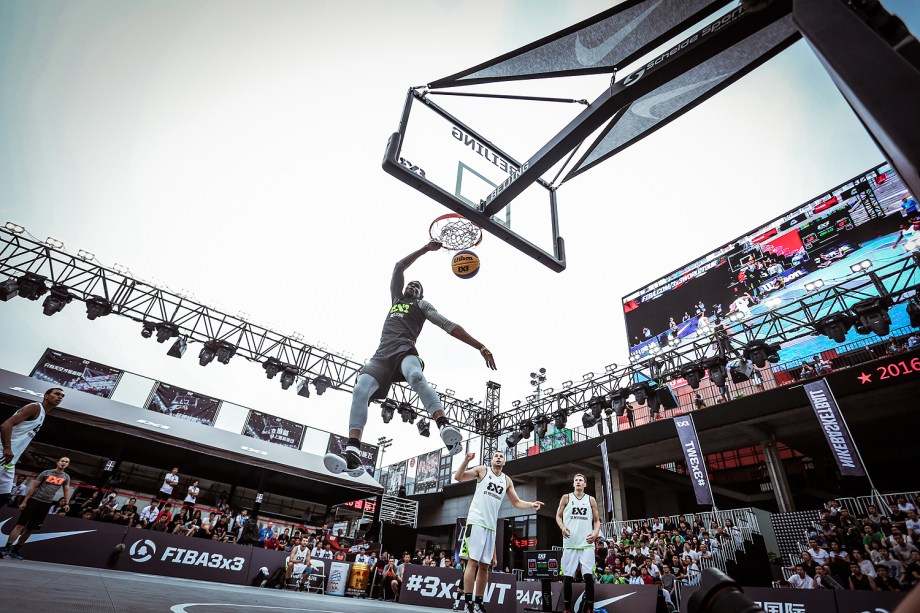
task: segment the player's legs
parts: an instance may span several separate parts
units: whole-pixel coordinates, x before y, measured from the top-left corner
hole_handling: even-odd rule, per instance
[[[349,419],[349,438],[345,448],[341,453],[326,453],[323,458],[325,467],[334,474],[345,472],[352,476],[360,476],[364,469],[360,457],[360,447],[362,433],[367,421],[368,413],[368,407],[371,397],[379,388],[379,383],[374,377],[366,373],[361,373],[358,378],[352,394],[352,401]]]
[[[419,358],[415,355],[406,355],[400,365],[405,380],[418,395],[425,409],[438,426],[443,441],[452,454],[459,453],[462,436],[458,430],[449,424],[439,397],[427,382],[422,370]]]
[[[478,612],[483,610],[482,604],[490,566],[494,556],[495,546],[495,531],[486,529],[480,526],[467,526],[465,539],[462,548],[467,554],[468,560],[464,575],[464,594],[468,611]]]

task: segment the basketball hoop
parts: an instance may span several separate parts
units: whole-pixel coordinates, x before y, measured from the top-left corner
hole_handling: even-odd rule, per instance
[[[432,223],[429,230],[431,239],[441,242],[444,248],[456,251],[472,248],[482,241],[482,229],[478,226],[458,213],[449,213],[436,218]]]

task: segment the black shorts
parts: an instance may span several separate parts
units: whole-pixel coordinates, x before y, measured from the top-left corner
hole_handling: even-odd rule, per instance
[[[25,526],[28,531],[35,531],[41,529],[44,521],[55,502],[42,502],[30,498],[26,503],[25,509],[21,511],[17,524]]]
[[[411,355],[418,357],[422,370],[424,370],[424,363],[418,355],[417,350],[413,347],[391,355],[374,355],[358,373],[367,374],[373,377],[378,383],[378,389],[371,397],[372,401],[387,398],[391,384],[405,381],[401,368],[402,361],[406,356]]]

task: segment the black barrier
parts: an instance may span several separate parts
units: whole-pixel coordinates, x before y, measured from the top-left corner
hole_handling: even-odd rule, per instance
[[[638,611],[656,611],[658,588],[653,585],[616,585],[595,583],[595,609],[603,609],[610,613],[632,613]],[[535,610],[542,610],[541,581],[522,581],[517,583],[517,613],[522,613]],[[562,592],[563,588],[561,582],[553,582],[552,589],[554,611],[563,611]],[[584,591],[584,583],[573,583],[572,610],[578,610]]]
[[[399,597],[399,603],[446,609],[452,609],[454,588],[462,578],[462,571],[455,569],[409,564],[404,571]],[[489,613],[516,613],[518,609],[516,605],[517,580],[513,574],[499,573],[490,573],[484,596],[484,602]]]
[[[811,589],[746,587],[742,589],[746,596],[763,608],[766,613],[864,613],[868,611],[878,613],[893,611],[901,600],[906,596],[907,592],[867,592],[844,590],[819,590]],[[687,604],[691,595],[699,588],[695,587],[684,587],[681,591],[681,611],[688,611]]]

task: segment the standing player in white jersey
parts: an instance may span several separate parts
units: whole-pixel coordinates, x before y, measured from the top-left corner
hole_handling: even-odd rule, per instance
[[[502,472],[505,462],[504,453],[496,450],[491,457],[491,467],[479,466],[467,470],[468,463],[475,457],[475,453],[467,453],[453,477],[458,481],[478,480],[468,514],[464,537],[461,549],[461,557],[467,557],[467,563],[463,578],[463,589],[466,602],[466,611],[474,613],[484,613],[483,597],[488,579],[489,568],[495,556],[495,542],[499,508],[506,495],[515,508],[539,510],[543,504],[539,501],[531,502],[523,501],[517,496],[511,479]],[[475,601],[473,594],[475,585]]]
[[[563,555],[561,565],[564,578],[563,599],[565,613],[572,613],[572,581],[580,567],[585,585],[585,591],[580,613],[593,613],[594,597],[595,541],[598,537],[600,522],[596,500],[585,492],[586,478],[582,473],[576,473],[573,480],[574,492],[562,496],[556,515],[556,521],[563,534]]]
[[[8,502],[15,475],[15,465],[43,424],[47,412],[57,407],[65,396],[63,389],[56,387],[49,389],[45,392],[41,403],[35,402],[28,404],[20,409],[0,425],[0,443],[2,443],[2,459],[0,459],[0,506],[5,506]]]

